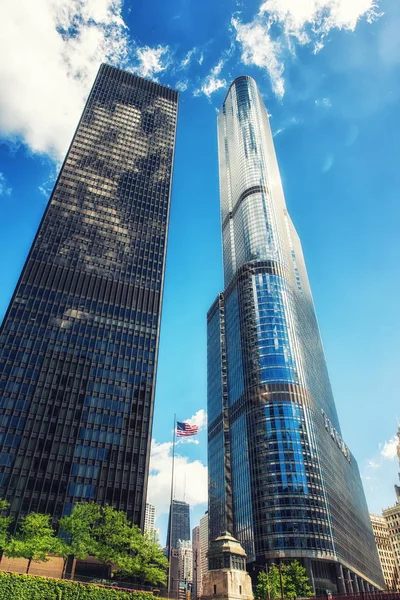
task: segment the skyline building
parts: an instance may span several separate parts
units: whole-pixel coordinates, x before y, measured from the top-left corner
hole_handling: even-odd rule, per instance
[[[388,534],[393,552],[394,557],[396,564],[396,569],[395,578],[396,588],[388,588],[400,591],[400,486],[396,484],[394,485],[396,496],[396,503],[382,511],[382,517],[385,521],[388,530]],[[398,439],[397,450],[397,455],[400,463],[400,425],[398,425],[397,434]],[[383,568],[385,580],[390,582],[390,573],[385,574],[385,569]],[[380,544],[377,542],[378,551],[381,559]],[[371,515],[372,523],[374,527],[374,522]]]
[[[169,552],[170,545],[174,549],[178,549],[178,541],[190,541],[190,507],[188,503],[173,499],[170,509],[168,524],[166,546]],[[172,532],[170,536],[171,526],[171,512],[172,514]]]
[[[179,563],[178,573],[179,581],[185,584],[192,583],[193,571],[193,555],[192,544],[190,540],[183,541],[179,539],[178,543]]]
[[[145,511],[144,530],[145,533],[151,533],[155,528],[155,522],[156,518],[155,513],[155,507],[154,505],[150,503],[146,503]]]
[[[144,534],[146,534],[155,542],[159,543],[159,529],[155,527],[156,517],[156,510],[154,505],[150,503],[146,503],[145,511],[144,528]]]
[[[209,531],[208,510],[205,515],[200,518],[200,531],[199,535],[200,547],[200,558],[201,580],[201,584],[203,588],[203,585],[205,575],[208,570],[208,558],[209,536]]]
[[[344,593],[384,588],[384,581],[357,463],[343,439],[332,393],[300,241],[287,209],[267,113],[255,81],[249,77],[238,77],[230,86],[218,116],[218,144],[224,279],[224,292],[218,295],[207,315],[208,357],[208,454],[209,476],[209,534],[212,541],[224,531],[230,531],[246,550],[249,569],[281,560],[299,559],[307,569],[311,581],[317,593]]]
[[[126,512],[131,521],[143,528],[153,415],[154,399],[176,126],[178,93],[166,87],[103,64],[99,70],[2,324],[0,332],[0,495],[10,502],[11,515],[17,518],[33,511],[51,514],[54,520],[69,512],[74,502],[88,500],[111,505]]]
[[[192,592],[194,597],[201,598],[203,594],[203,583],[205,574],[208,570],[208,512],[200,520],[200,525],[195,527],[192,531],[193,564],[193,583]]]
[[[399,424],[397,429],[397,433],[396,434],[398,439],[397,450],[397,455],[399,463],[399,467],[400,465],[400,424]],[[396,495],[397,503],[398,505],[400,502],[400,486],[397,484],[394,485]],[[398,475],[400,481],[400,471]]]
[[[398,562],[393,547],[388,524],[386,520],[382,515],[370,514],[371,522],[380,561],[386,585],[388,591],[398,591],[399,587],[399,579]]]
[[[202,594],[201,577],[201,568],[200,537],[200,526],[198,525],[192,529],[192,555],[193,559],[192,574],[192,592],[191,596],[194,598],[201,598]]]

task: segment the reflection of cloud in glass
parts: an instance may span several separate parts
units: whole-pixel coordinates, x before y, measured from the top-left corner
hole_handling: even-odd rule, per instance
[[[166,218],[157,208],[146,208],[140,196],[145,188],[150,198],[165,194],[169,184],[168,180],[172,159],[171,144],[174,136],[175,118],[170,99],[161,97],[145,98],[131,98],[125,102],[106,101],[100,95],[87,108],[65,164],[51,209],[57,211],[60,219],[71,219],[74,225],[70,230],[61,232],[56,263],[76,267],[105,276],[129,279],[138,270],[137,257],[146,249],[149,263],[159,249],[154,239],[153,227],[160,231],[165,230]],[[140,216],[146,216],[148,220],[147,232],[143,229]]]

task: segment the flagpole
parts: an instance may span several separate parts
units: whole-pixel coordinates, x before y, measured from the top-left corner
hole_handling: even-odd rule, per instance
[[[173,440],[172,455],[172,463],[171,484],[170,507],[170,524],[169,529],[168,552],[169,563],[168,578],[168,598],[170,598],[171,587],[172,573],[172,544],[171,546],[172,538],[173,516],[173,505],[174,483],[175,457],[176,430],[176,414],[174,414]]]

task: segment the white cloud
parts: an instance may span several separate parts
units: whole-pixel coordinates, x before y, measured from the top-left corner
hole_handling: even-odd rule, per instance
[[[184,80],[176,83],[175,86],[176,89],[181,92],[185,92],[187,90],[188,86],[188,80]]]
[[[377,479],[374,477],[369,476],[361,474],[361,479],[365,480],[366,481],[373,481]]]
[[[0,78],[2,82],[0,94],[0,134],[5,137],[21,139],[35,152],[48,153],[58,160],[62,158],[67,148],[81,113],[84,102],[100,63],[104,61],[113,64],[119,64],[125,61],[128,54],[128,34],[121,16],[122,0],[34,0],[19,0],[19,2],[0,2],[0,21],[2,25],[0,39]]]
[[[380,462],[373,459],[370,459],[367,464],[368,467],[372,469],[378,469],[381,465],[381,463]]]
[[[361,17],[370,22],[379,17],[376,0],[266,0],[261,5],[254,19],[248,23],[243,23],[237,15],[231,20],[236,32],[236,40],[241,44],[242,60],[246,65],[253,65],[265,69],[269,74],[274,92],[278,97],[282,97],[284,93],[284,81],[283,77],[285,56],[295,53],[295,44],[311,44],[315,53],[323,48],[327,34],[334,28],[349,30],[353,31]]]
[[[122,18],[122,0],[28,0],[20,0],[16,2],[0,2],[0,21],[2,25],[0,39],[0,136],[16,143],[22,140],[33,152],[48,154],[58,162],[63,159],[81,114],[84,104],[101,62],[127,68],[145,77],[152,77],[165,70],[169,63],[168,47],[139,47],[130,39],[128,30]]]
[[[219,89],[226,87],[227,83],[225,79],[218,78],[221,72],[224,65],[224,60],[221,59],[210,72],[208,76],[204,80],[202,85],[199,89],[195,90],[194,95],[197,96],[203,93],[209,98],[213,93]]]
[[[278,129],[273,131],[273,137],[275,137],[279,135],[287,130],[293,126],[301,124],[303,120],[298,118],[298,117],[293,116],[292,118],[286,119]],[[273,116],[269,114],[269,117]]]
[[[328,108],[330,108],[332,105],[330,98],[324,97],[326,98],[323,98],[315,100],[315,105],[319,107]]]
[[[199,431],[207,427],[207,414],[204,409],[200,409],[193,415],[188,419],[184,420],[187,422],[193,425],[197,425],[199,429]]]
[[[273,132],[273,136],[274,138],[276,137],[285,131],[285,128],[278,128],[277,130]]]
[[[181,61],[180,66],[183,70],[184,69],[188,68],[192,59],[192,56],[197,52],[197,48],[195,47],[188,51],[184,59]]]
[[[397,435],[395,435],[388,441],[383,444],[380,445],[380,454],[384,459],[391,460],[395,459],[397,455],[397,449],[399,442]]]
[[[0,196],[3,196],[10,195],[12,191],[12,189],[9,185],[3,173],[0,172]]]
[[[139,76],[154,78],[155,75],[165,70],[168,66],[170,60],[169,57],[169,46],[160,46],[153,48],[145,46],[137,49],[137,57],[139,61],[139,65],[133,69]]]
[[[168,514],[170,502],[170,493],[172,462],[172,442],[162,443],[158,443],[153,439],[152,444],[150,462],[150,471],[148,489],[148,501],[156,506],[157,514]],[[189,458],[179,455],[176,450],[175,459],[175,482],[174,497],[181,500],[185,499],[192,507],[202,504],[206,504],[208,500],[207,477],[207,467],[199,460],[191,461]]]
[[[53,189],[62,164],[60,160],[55,163],[49,159],[46,158],[41,160],[43,165],[44,163],[47,168],[48,166],[48,171],[47,178],[38,187],[38,189],[47,201],[48,200]]]
[[[236,30],[236,39],[242,44],[242,61],[247,65],[254,65],[258,67],[267,69],[271,79],[273,90],[278,97],[282,97],[284,93],[283,64],[279,59],[280,49],[279,43],[273,40],[270,35],[270,21],[261,22],[258,18],[247,24],[242,24],[238,19],[232,18],[232,24]]]
[[[188,444],[199,445],[199,441],[195,438],[191,437],[183,437],[176,441],[177,445],[183,445]]]
[[[321,44],[324,37],[332,28],[354,30],[359,20],[364,17],[370,22],[378,16],[376,0],[299,0],[295,3],[291,0],[267,0],[260,6],[259,15],[266,15],[276,23],[282,24],[286,35],[295,37],[302,44],[311,42],[317,45],[317,50],[321,48]]]

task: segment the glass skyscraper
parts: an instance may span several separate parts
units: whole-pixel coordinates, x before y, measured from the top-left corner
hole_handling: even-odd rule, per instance
[[[134,523],[143,526],[147,484],[165,262],[178,98],[176,91],[112,67],[102,64],[96,79],[0,330],[0,496],[10,501],[12,515],[17,518],[31,510],[50,513],[56,521],[77,501],[92,500],[124,510]]]
[[[170,508],[166,544],[169,553],[169,548],[178,549],[178,541],[190,541],[190,507],[188,503],[174,499]],[[172,534],[171,531],[171,515],[172,517]]]
[[[218,116],[219,163],[224,275],[224,292],[219,294],[208,313],[208,413],[209,525],[210,541],[224,530],[231,531],[245,548],[250,565],[263,565],[283,560],[300,559],[307,569],[317,592],[352,592],[383,587],[384,583],[357,463],[343,440],[332,394],[300,241],[287,211],[267,113],[256,84],[250,77],[240,77],[231,84]]]

